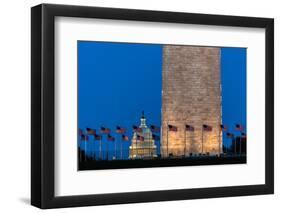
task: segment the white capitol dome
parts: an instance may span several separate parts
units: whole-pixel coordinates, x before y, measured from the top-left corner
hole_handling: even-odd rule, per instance
[[[152,132],[148,126],[146,124],[146,119],[144,115],[144,112],[142,112],[142,115],[140,119],[139,131],[135,131],[132,138],[131,145],[129,148],[129,158],[133,159],[144,158],[150,158],[157,157],[157,147],[153,138]]]

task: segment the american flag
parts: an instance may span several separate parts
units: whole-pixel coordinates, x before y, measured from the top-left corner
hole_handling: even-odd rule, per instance
[[[227,134],[226,134],[228,138],[234,138],[234,134],[228,132]]]
[[[136,127],[138,126],[133,125],[133,131],[136,132],[140,132],[138,133],[142,132],[142,128]]]
[[[107,140],[110,141],[115,141],[115,138],[109,134],[108,133]]]
[[[220,127],[222,131],[226,131],[227,129],[227,127],[225,125],[221,124]]]
[[[154,125],[151,125],[150,127],[152,132],[156,132],[154,133],[160,132],[160,128]]]
[[[88,141],[89,139],[90,138],[86,135],[82,134],[81,136],[81,140],[84,141]]]
[[[124,134],[126,131],[126,129],[119,126],[116,126],[116,133]]]
[[[190,125],[186,125],[185,128],[186,131],[194,131],[194,127]]]
[[[244,130],[243,129],[242,125],[240,124],[235,124],[235,130],[240,131]]]
[[[168,130],[171,131],[177,131],[177,127],[172,125],[168,125]]]
[[[110,129],[109,128],[101,127],[100,130],[101,133],[104,134],[109,134],[110,133]]]
[[[79,128],[79,136],[82,136],[83,134],[83,130]]]
[[[203,124],[202,128],[203,126],[203,131],[212,131],[212,127],[208,125],[204,124]]]
[[[122,135],[122,140],[125,141],[129,141],[129,137],[125,135]]]
[[[95,135],[96,134],[96,130],[90,128],[86,128],[86,133],[89,135]]]
[[[161,138],[157,135],[153,134],[152,135],[153,140],[159,141],[160,139]]]
[[[102,136],[101,138],[101,135],[95,134],[94,136],[94,140],[101,140]]]
[[[137,140],[142,141],[144,141],[144,137],[139,135],[137,135]]]

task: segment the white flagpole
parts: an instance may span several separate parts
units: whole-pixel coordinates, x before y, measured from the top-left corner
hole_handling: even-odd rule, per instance
[[[169,145],[168,141],[169,137],[168,138],[169,130],[169,126],[167,123],[167,142],[166,146],[167,152],[167,157],[169,157],[169,153],[168,146]]]
[[[219,144],[219,150],[218,148],[219,152],[219,157],[221,153],[221,141],[222,129],[220,125],[219,127],[219,141],[218,146]]]
[[[81,151],[81,135],[79,135],[78,140],[78,145],[77,143],[79,152],[78,154],[79,154],[78,158],[79,156],[79,162],[83,161],[82,160]]]
[[[203,135],[204,130],[202,129],[205,127],[202,126],[201,140],[202,144],[201,145],[201,152],[203,156],[203,150],[204,152],[203,145],[203,138],[204,140]]]
[[[84,144],[85,156],[85,162],[87,158],[86,155],[87,148],[86,135],[85,137],[85,141],[84,139],[85,146]]]
[[[120,145],[120,157],[122,161],[123,158],[122,145],[122,140],[121,138]],[[122,136],[121,135],[121,137],[122,137]]]
[[[107,139],[106,144],[106,159],[107,161],[109,156],[107,155],[109,154],[108,151],[108,145],[109,141]]]
[[[242,131],[240,131],[240,158],[242,154]]]
[[[102,138],[100,137],[102,137],[100,134],[99,148],[99,157],[101,161],[102,159]]]
[[[117,144],[117,141],[114,141],[114,148],[115,150],[114,151],[115,155],[114,153],[115,159],[116,161],[117,157],[117,146],[116,148]]]
[[[186,157],[186,126],[185,126],[184,139],[185,146],[184,147],[184,157]]]

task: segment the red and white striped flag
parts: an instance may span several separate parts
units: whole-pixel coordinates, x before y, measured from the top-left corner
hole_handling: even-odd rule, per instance
[[[239,131],[243,131],[243,126],[240,124],[235,124],[235,130]]]
[[[234,138],[234,134],[228,132],[227,134],[226,134],[228,138]]]
[[[137,140],[142,141],[144,141],[144,137],[139,135],[137,135]]]
[[[194,131],[194,127],[190,125],[186,125],[185,128],[186,131]]]
[[[109,134],[108,133],[107,140],[110,141],[115,141],[115,138]]]
[[[177,127],[172,125],[168,125],[168,129],[169,131],[173,131],[176,132],[177,131]]]
[[[94,135],[94,140],[101,140],[102,136],[97,134]]]
[[[81,140],[87,142],[89,139],[88,135],[86,135],[82,134],[81,136]]]
[[[122,135],[122,140],[125,141],[129,141],[129,137],[125,135]]]
[[[89,135],[95,135],[96,134],[96,130],[90,128],[86,128],[86,133]]]
[[[140,132],[138,133],[142,132],[142,128],[136,127],[138,126],[133,125],[133,131],[136,132]]]
[[[79,136],[82,136],[83,134],[83,130],[79,128],[78,133],[79,131]]]
[[[158,141],[160,140],[160,137],[158,135],[152,134],[152,136],[153,140]]]
[[[156,133],[160,132],[160,128],[154,125],[151,125],[150,127],[152,132]]]
[[[101,134],[109,134],[110,133],[110,129],[109,128],[101,127],[100,130]]]
[[[123,134],[126,132],[126,129],[119,126],[116,126],[116,133]]]
[[[202,125],[203,131],[212,131],[212,126],[206,125],[208,124],[204,124]]]
[[[220,127],[222,131],[226,131],[227,130],[227,126],[226,126],[222,124],[221,123]]]

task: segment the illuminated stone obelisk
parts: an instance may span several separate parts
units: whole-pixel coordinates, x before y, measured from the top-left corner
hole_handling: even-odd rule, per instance
[[[221,116],[221,90],[220,67],[220,48],[212,47],[202,47],[175,45],[163,45],[163,61],[162,104],[162,128],[161,151],[163,156],[171,155],[176,156],[184,155],[184,150],[186,150],[186,155],[203,153],[212,155],[221,153],[221,142],[222,140],[220,132]],[[202,131],[203,123],[212,127],[212,131]],[[185,125],[190,125],[194,127],[194,131],[185,131]],[[168,131],[168,125],[172,125],[177,127],[177,131]]]

